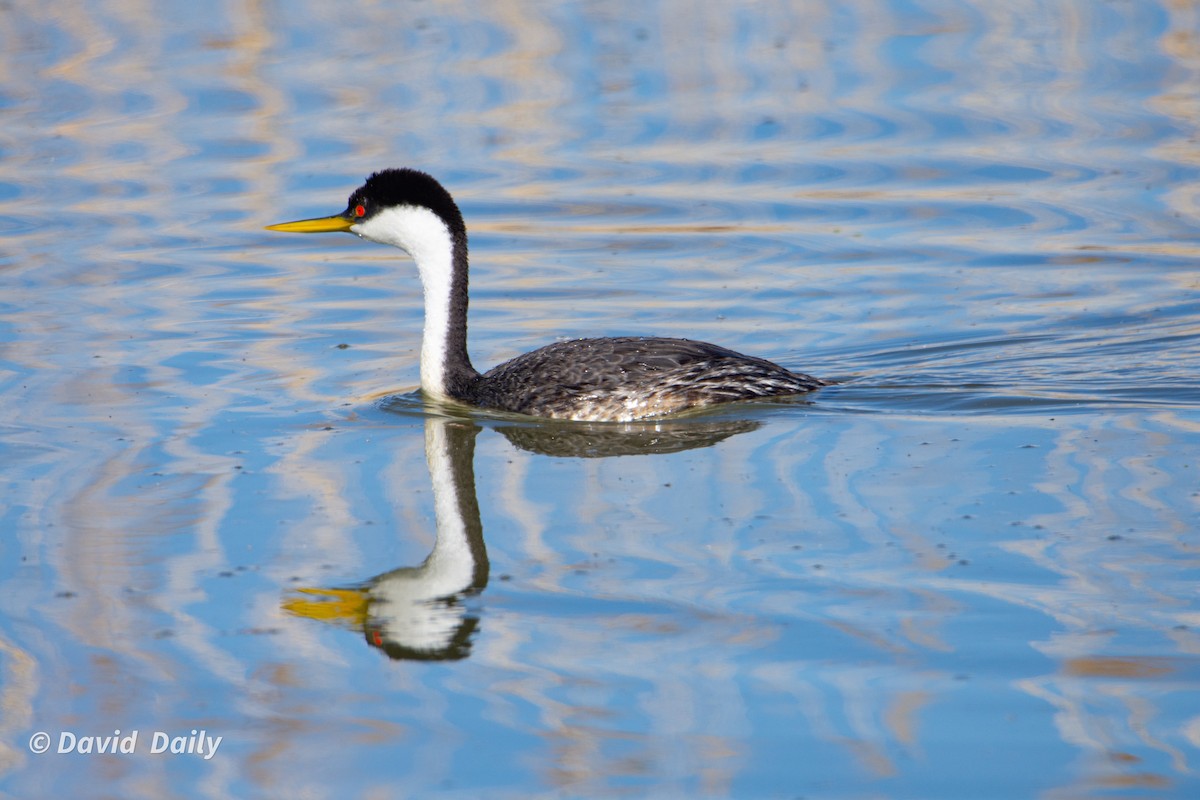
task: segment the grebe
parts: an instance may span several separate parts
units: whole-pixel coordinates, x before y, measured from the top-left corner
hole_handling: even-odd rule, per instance
[[[747,356],[719,346],[687,339],[652,337],[587,338],[554,343],[512,359],[481,375],[471,364],[467,350],[468,262],[467,232],[462,215],[448,191],[432,177],[414,169],[389,169],[374,173],[350,196],[346,210],[334,216],[274,224],[268,230],[305,233],[345,231],[370,241],[399,247],[415,260],[424,289],[425,319],[420,362],[421,386],[426,394],[483,408],[551,418],[598,421],[626,421],[669,414],[712,404],[801,394],[829,384],[823,380],[789,370],[764,359]]]

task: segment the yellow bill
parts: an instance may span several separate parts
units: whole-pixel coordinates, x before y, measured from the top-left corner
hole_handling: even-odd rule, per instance
[[[266,226],[265,230],[302,233],[333,232],[348,232],[355,221],[341,215],[286,222]]]
[[[354,626],[361,626],[367,621],[369,599],[365,591],[354,589],[334,589],[300,588],[295,591],[299,594],[312,596],[320,599],[313,600],[297,597],[286,600],[282,603],[283,610],[293,615],[330,622],[340,622]]]

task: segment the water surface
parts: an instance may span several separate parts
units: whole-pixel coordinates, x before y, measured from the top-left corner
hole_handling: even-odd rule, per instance
[[[0,790],[14,797],[1192,797],[1200,790],[1198,553],[1200,409],[1199,203],[1200,10],[1189,2],[758,3],[735,9],[671,3],[260,5],[9,4],[0,38],[0,585]],[[733,407],[685,419],[625,426],[549,424],[428,405],[416,393],[422,308],[414,268],[397,253],[344,236],[288,237],[260,230],[270,222],[335,212],[369,171],[404,164],[435,173],[459,199],[472,234],[472,355],[481,368],[563,336],[667,333],[709,340],[839,381],[804,401]],[[62,735],[99,736],[140,732],[135,753],[56,753]],[[185,737],[222,736],[214,755],[151,753],[153,732]],[[51,753],[30,752],[37,732],[50,734]]]

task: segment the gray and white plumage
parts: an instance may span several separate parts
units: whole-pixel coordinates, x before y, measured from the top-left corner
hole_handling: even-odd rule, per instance
[[[450,194],[431,176],[412,169],[390,169],[375,173],[350,196],[347,209],[338,216],[275,225],[271,229],[300,232],[349,231],[365,239],[401,248],[415,259],[425,292],[425,324],[421,355],[421,384],[427,394],[484,408],[552,418],[603,421],[625,421],[660,416],[720,403],[797,395],[828,385],[826,381],[789,370],[772,362],[703,342],[676,338],[646,337],[589,338],[551,344],[505,362],[482,374],[473,368],[466,350],[468,265],[466,225]]]
[[[713,404],[805,393],[826,384],[820,380],[790,371],[764,359],[750,357],[716,345],[687,339],[652,337],[584,338],[558,343],[521,355],[486,372],[473,389],[472,405],[552,418],[624,421],[668,414]]]

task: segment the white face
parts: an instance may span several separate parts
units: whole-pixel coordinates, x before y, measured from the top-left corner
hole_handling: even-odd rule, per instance
[[[450,231],[441,218],[427,208],[414,206],[398,206],[384,209],[362,222],[354,224],[349,230],[364,239],[401,248],[419,263],[436,260],[450,252],[452,245]]]

